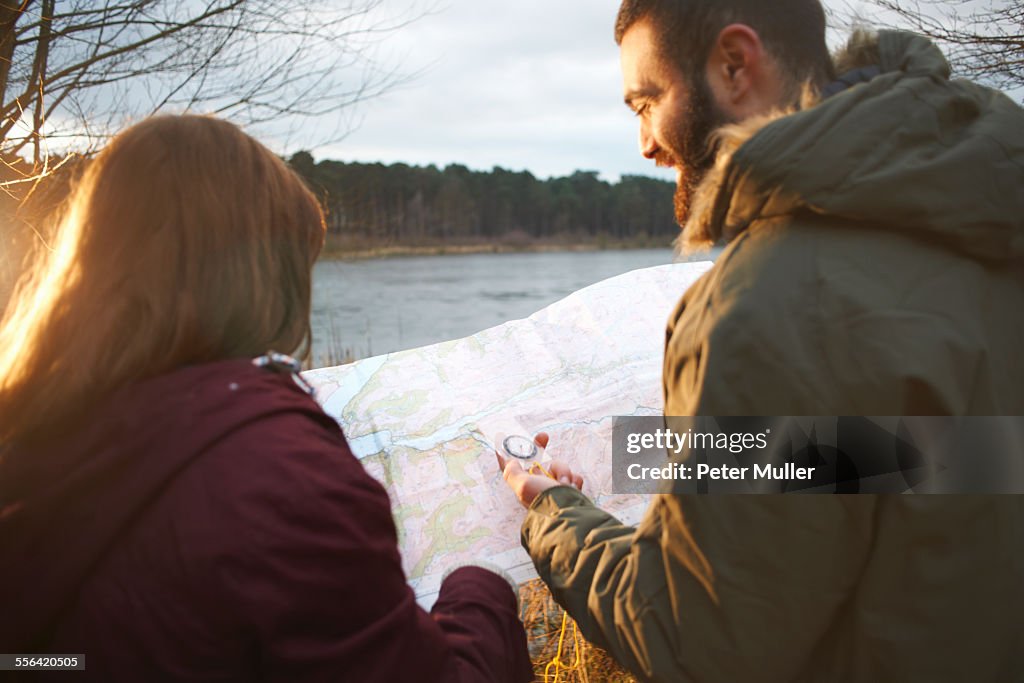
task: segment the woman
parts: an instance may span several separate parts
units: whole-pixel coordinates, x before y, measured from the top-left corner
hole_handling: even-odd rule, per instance
[[[481,568],[462,568],[450,575],[431,614],[419,609],[403,574],[387,495],[353,457],[340,430],[303,389],[286,362],[266,351],[308,351],[311,269],[324,239],[324,220],[314,197],[282,161],[234,126],[208,117],[154,117],[123,132],[90,164],[69,206],[52,253],[19,287],[0,333],[0,652],[84,653],[88,680],[196,680],[520,681],[532,678],[514,593],[504,579]]]

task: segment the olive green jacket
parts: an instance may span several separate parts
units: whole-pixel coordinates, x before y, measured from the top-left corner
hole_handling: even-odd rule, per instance
[[[873,44],[853,46],[851,68],[874,60],[882,74],[801,111],[725,129],[718,162],[701,189],[683,241],[729,243],[714,267],[685,294],[668,326],[664,373],[666,415],[1024,415],[1024,110],[997,92],[950,78],[948,64],[932,43],[910,34],[884,31]],[[626,527],[572,488],[558,487],[537,498],[524,521],[522,539],[540,574],[589,638],[646,681],[1024,681],[1024,496],[657,496],[638,528]]]

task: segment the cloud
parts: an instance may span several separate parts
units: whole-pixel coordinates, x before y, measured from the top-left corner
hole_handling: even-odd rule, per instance
[[[619,0],[520,0],[512,4],[475,0],[443,0],[449,4],[387,38],[385,62],[399,63],[405,73],[425,70],[417,79],[379,98],[363,103],[356,111],[357,127],[341,142],[312,148],[315,158],[445,165],[453,162],[484,170],[497,166],[530,171],[539,176],[566,175],[578,169],[595,170],[611,181],[623,174],[641,174],[675,180],[671,170],[659,169],[638,154],[637,123],[622,103],[618,53],[612,34]],[[891,18],[865,0],[826,0],[836,20],[854,13],[873,25],[891,24]],[[829,30],[829,43],[833,48],[844,42],[846,30],[842,27]],[[320,128],[310,128],[304,138],[319,141],[331,137]]]
[[[642,173],[672,179],[674,174],[656,168],[638,154],[636,123],[622,103],[618,51],[611,34],[619,0],[566,0],[556,3],[534,0],[506,3],[450,0],[448,6],[402,30],[387,42],[391,58],[401,58],[407,71],[426,69],[417,80],[360,107],[358,128],[339,143],[313,148],[316,158],[425,164],[460,163],[478,169],[501,167],[528,170],[539,176],[566,175],[577,169],[596,170],[611,180],[625,173]]]

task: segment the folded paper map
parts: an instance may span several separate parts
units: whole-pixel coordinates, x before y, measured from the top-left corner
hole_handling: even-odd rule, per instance
[[[495,435],[549,433],[552,438],[545,457],[565,460],[585,477],[584,493],[625,523],[636,523],[650,500],[644,496],[611,495],[611,433],[613,416],[661,415],[663,408],[661,372],[666,320],[683,293],[712,263],[706,262],[662,266],[635,271],[589,286],[525,319],[508,322],[466,338],[303,373],[327,413],[338,420],[357,458],[389,491],[406,573],[421,602],[431,603],[446,569],[462,562],[484,560],[503,566],[519,581],[534,577],[532,564],[520,545],[519,528],[525,513],[501,479],[494,455]]]

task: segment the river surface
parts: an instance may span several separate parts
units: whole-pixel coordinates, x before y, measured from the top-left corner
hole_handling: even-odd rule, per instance
[[[350,262],[320,261],[314,267],[312,324],[314,338],[312,359],[314,368],[463,337],[510,320],[523,318],[588,285],[636,269],[672,263],[673,253],[669,249],[613,251],[451,255],[391,258]]]

